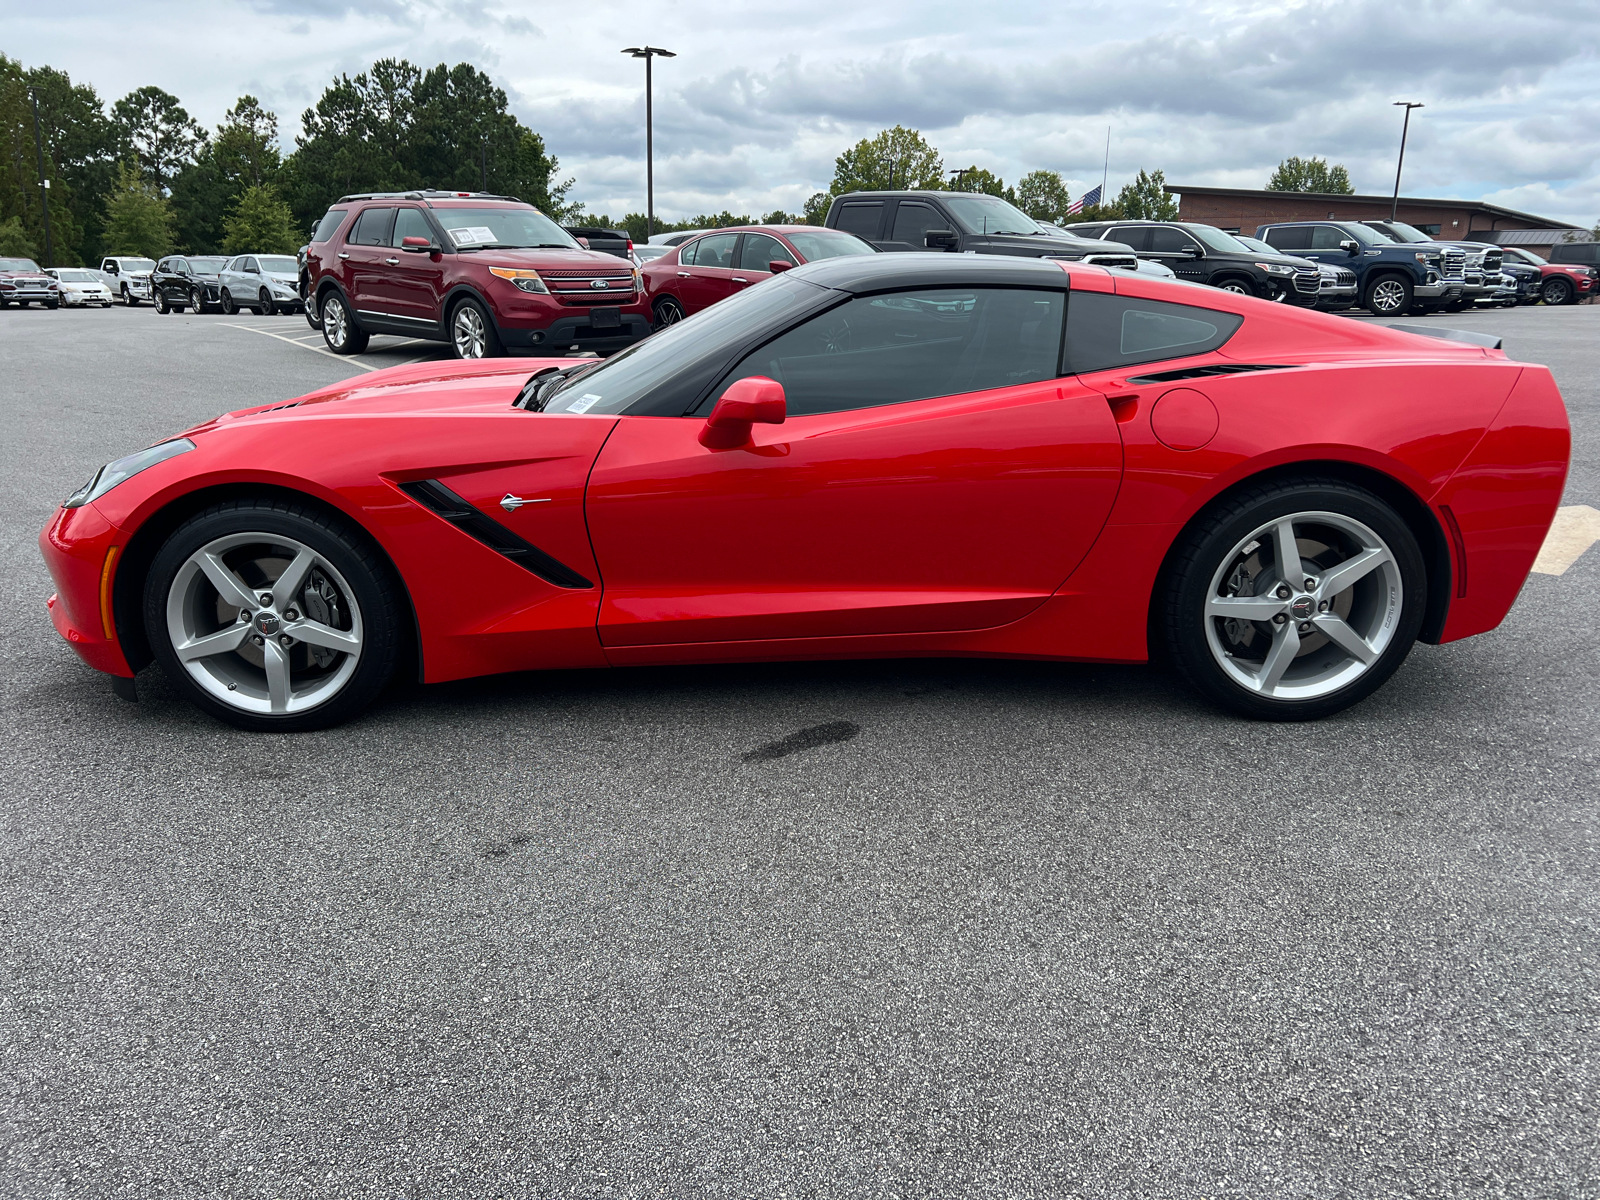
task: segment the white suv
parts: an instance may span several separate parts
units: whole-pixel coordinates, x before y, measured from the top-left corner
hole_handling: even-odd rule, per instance
[[[112,256],[104,258],[99,271],[108,288],[129,307],[152,298],[150,275],[155,266],[154,261],[144,257]]]

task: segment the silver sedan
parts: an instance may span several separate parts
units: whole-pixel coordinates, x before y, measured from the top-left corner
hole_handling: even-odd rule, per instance
[[[298,291],[299,270],[296,258],[289,255],[240,255],[229,260],[219,273],[220,299],[223,312],[231,314],[241,309],[248,309],[257,314],[291,313],[304,310],[304,302]]]

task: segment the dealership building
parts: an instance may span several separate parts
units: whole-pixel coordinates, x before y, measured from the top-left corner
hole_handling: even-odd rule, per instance
[[[1165,190],[1179,198],[1180,219],[1214,226],[1251,237],[1259,226],[1279,222],[1318,220],[1355,221],[1390,218],[1394,203],[1391,196],[1353,195],[1170,185]],[[1401,196],[1395,218],[1442,240],[1470,240],[1520,246],[1547,258],[1550,248],[1557,243],[1594,240],[1591,230],[1486,203],[1456,199],[1435,199]]]

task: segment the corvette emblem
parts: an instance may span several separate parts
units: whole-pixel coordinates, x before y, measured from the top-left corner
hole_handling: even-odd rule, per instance
[[[513,512],[525,504],[550,503],[550,498],[527,499],[508,493],[499,501],[500,506],[507,512]]]
[[[1297,620],[1307,620],[1313,615],[1315,608],[1312,598],[1308,596],[1302,596],[1295,599],[1290,606],[1290,614]]]

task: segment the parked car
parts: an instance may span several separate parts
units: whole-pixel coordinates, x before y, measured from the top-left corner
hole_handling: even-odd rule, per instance
[[[17,257],[0,257],[0,308],[8,307],[15,302],[20,308],[36,301],[46,308],[55,309],[59,304],[59,284],[40,269],[32,259]]]
[[[1083,238],[1068,228],[1041,221],[1037,223],[1041,229],[1052,236],[1092,243],[1093,249],[1086,250],[1086,254],[1092,256],[1096,254],[1101,243],[1095,239]],[[1178,279],[1177,273],[1163,264],[1149,259],[1136,258],[1136,265],[1133,269],[1138,273],[1158,278]],[[1112,269],[1131,269],[1123,265]],[[1066,261],[1076,261],[1070,258]]]
[[[1268,224],[1258,227],[1255,235],[1278,251],[1349,269],[1356,275],[1360,305],[1380,318],[1432,311],[1458,301],[1464,292],[1466,252],[1459,247],[1437,244],[1415,247],[1405,246],[1357,221],[1311,221]]]
[[[802,265],[611,358],[400,367],[220,416],[104,467],[52,514],[38,542],[57,588],[48,612],[74,651],[133,695],[133,675],[154,659],[181,695],[223,722],[269,732],[325,727],[360,713],[410,654],[428,683],[500,672],[694,662],[958,655],[1136,663],[1158,652],[1211,701],[1260,719],[1301,721],[1340,711],[1374,692],[1420,640],[1442,644],[1494,629],[1515,601],[1559,505],[1571,453],[1567,413],[1548,368],[1509,360],[1486,334],[1427,337],[1380,325],[1347,323],[1180,282],[1101,272],[1070,263],[987,256],[858,254]]]
[[[630,235],[625,231],[598,227],[574,226],[563,228],[585,248],[605,253],[632,261],[633,245]]]
[[[189,308],[200,314],[220,308],[220,271],[228,260],[219,256],[196,256],[172,255],[159,260],[151,274],[151,283],[154,305],[158,313],[182,312]]]
[[[1319,271],[1318,298],[1315,307],[1322,311],[1344,311],[1354,306],[1357,298],[1356,273],[1345,267],[1336,267],[1326,263],[1317,263],[1310,260],[1298,260],[1309,262]],[[1265,242],[1257,238],[1235,234],[1234,238],[1255,252],[1277,254],[1275,250]]]
[[[969,252],[1030,257],[1046,257],[1136,269],[1137,258],[1127,246],[1077,235],[1053,236],[1014,205],[986,194],[926,191],[877,191],[850,193],[833,199],[825,225],[860,237],[885,252]]]
[[[666,232],[652,235],[647,240],[647,244],[674,247],[680,245],[686,240],[708,231],[701,229]]]
[[[1549,305],[1563,305],[1591,298],[1596,294],[1600,273],[1593,268],[1573,263],[1553,263],[1521,247],[1502,246],[1503,263],[1525,265],[1540,271],[1538,299]]]
[[[659,244],[635,244],[633,248],[634,261],[640,265],[653,261],[671,252],[674,246]]]
[[[858,237],[833,230],[803,225],[734,227],[701,232],[640,269],[655,327],[659,328],[677,322],[794,266],[833,257],[875,254],[873,246]]]
[[[1453,246],[1465,253],[1463,265],[1463,288],[1460,296],[1442,307],[1447,311],[1461,311],[1474,307],[1479,301],[1493,301],[1500,286],[1498,277],[1501,260],[1500,248],[1494,245],[1456,240],[1440,241],[1406,223],[1395,220],[1365,220],[1361,223],[1397,243],[1422,247]]]
[[[100,271],[104,281],[113,293],[128,307],[135,307],[141,302],[152,298],[150,276],[156,265],[155,260],[137,256],[109,256],[102,259]]]
[[[1320,276],[1315,263],[1271,250],[1265,253],[1245,246],[1232,236],[1212,226],[1190,222],[1117,221],[1082,225],[1085,234],[1128,245],[1140,258],[1161,262],[1175,271],[1179,278],[1233,292],[1308,307],[1316,305],[1320,296]]]
[[[374,332],[449,342],[458,358],[495,357],[514,349],[614,351],[650,336],[650,316],[637,269],[613,256],[582,248],[568,233],[533,206],[510,197],[464,192],[412,191],[344,196],[321,221],[306,256],[311,290],[328,347],[337,354],[361,353]]]
[[[85,307],[93,305],[109,308],[112,302],[112,292],[103,280],[99,272],[84,268],[50,268],[45,273],[57,281],[60,301],[65,307]]]
[[[1552,246],[1549,262],[1559,265],[1584,265],[1600,269],[1600,243],[1593,241],[1585,242],[1563,243]]]
[[[299,265],[295,257],[286,255],[239,255],[228,261],[219,274],[220,305],[223,312],[231,314],[241,308],[247,308],[258,315],[303,312],[304,304],[299,291]]]

